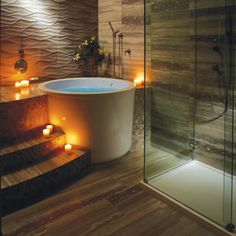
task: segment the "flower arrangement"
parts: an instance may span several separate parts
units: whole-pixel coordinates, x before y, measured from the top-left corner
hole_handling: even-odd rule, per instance
[[[100,45],[96,36],[92,36],[87,39],[80,45],[76,48],[74,50],[74,54],[73,61],[77,62],[81,62],[82,61],[85,63],[89,62],[91,57],[95,65],[97,65],[101,63],[105,57],[106,52],[104,48],[100,46]]]

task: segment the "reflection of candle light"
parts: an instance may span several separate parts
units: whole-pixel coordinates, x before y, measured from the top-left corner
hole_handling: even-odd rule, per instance
[[[29,95],[30,91],[29,88],[21,88],[20,93],[23,97],[24,96]]]
[[[43,135],[46,139],[47,138],[50,136],[50,130],[48,129],[43,129]]]
[[[53,125],[47,125],[46,128],[47,129],[51,130],[50,131],[50,133],[53,133]]]
[[[21,94],[20,93],[16,93],[15,95],[15,99],[18,100],[20,100],[21,96]]]
[[[15,88],[20,88],[21,87],[21,83],[20,82],[16,82],[15,84]]]
[[[27,80],[22,80],[20,83],[21,87],[28,87],[29,85],[29,81]]]
[[[65,146],[65,150],[66,152],[70,152],[72,149],[72,145],[70,144],[66,144]]]

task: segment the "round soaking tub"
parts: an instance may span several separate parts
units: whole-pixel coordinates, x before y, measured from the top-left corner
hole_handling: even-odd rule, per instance
[[[128,152],[131,146],[132,130],[133,117],[134,97],[135,88],[133,83],[123,80],[104,78],[70,78],[68,79],[63,79],[46,82],[41,84],[40,88],[44,91],[48,93],[49,122],[60,127],[65,131],[67,142],[73,145],[77,145],[82,148],[87,148],[91,150],[92,160],[95,164],[116,159]]]

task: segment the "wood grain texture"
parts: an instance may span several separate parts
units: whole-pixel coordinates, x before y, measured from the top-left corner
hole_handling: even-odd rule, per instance
[[[79,1],[81,0],[67,0],[55,1],[57,0],[36,1],[33,3],[27,0],[23,1],[15,0],[11,1],[3,0],[1,3],[1,84],[13,84],[17,80],[26,79],[37,76],[41,79],[57,79],[76,76],[91,75],[91,69],[89,65],[79,66],[72,61],[73,55],[73,49],[81,43],[86,37],[98,34],[98,5],[97,0]],[[23,48],[25,53],[25,59],[28,64],[28,69],[26,73],[20,75],[15,72],[14,65],[19,58],[18,53],[19,48]]]
[[[2,215],[5,215],[27,206],[36,202],[43,199],[53,193],[60,190],[73,180],[78,180],[90,171],[91,164],[90,157],[90,152],[79,151],[77,150],[72,150],[69,154],[62,151],[58,154],[52,154],[47,158],[40,160],[42,161],[31,166],[28,166],[2,176],[1,179],[1,189],[2,211]]]
[[[112,59],[113,55],[113,45],[112,32],[108,24],[108,21],[111,21],[115,30],[118,30],[123,33],[123,53],[122,51],[119,57],[119,41],[117,36],[116,43],[116,77],[125,79],[130,80],[134,80],[138,76],[144,76],[144,4],[142,0],[129,1],[121,0],[117,0],[105,1],[99,0],[99,39],[101,43],[110,53]],[[113,70],[111,65],[104,64],[99,68],[99,72],[101,75],[114,76]],[[124,52],[127,48],[131,50],[130,56]],[[123,64],[121,59],[123,56]],[[122,71],[122,64],[123,66],[123,74]]]
[[[148,83],[151,88],[149,100],[146,102],[151,104],[147,109],[150,109],[147,119],[149,119],[149,138],[153,144],[162,146],[164,151],[169,149],[170,156],[175,152],[177,156],[184,153],[190,160],[194,152],[196,159],[210,165],[222,170],[224,169],[224,157],[232,160],[232,143],[235,143],[235,138],[229,133],[236,128],[229,125],[234,123],[235,112],[232,105],[235,101],[235,95],[230,87],[229,98],[230,102],[228,111],[226,115],[219,117],[219,115],[224,109],[225,95],[225,81],[229,79],[228,73],[229,69],[228,58],[229,52],[227,46],[227,41],[225,25],[226,19],[226,10],[232,8],[233,22],[233,36],[232,40],[234,49],[236,44],[236,33],[235,6],[232,5],[226,6],[224,1],[215,1],[209,0],[197,1],[189,0],[179,1],[171,0],[167,1],[161,0],[154,0],[149,2],[147,23],[148,60],[147,64],[151,69]],[[217,72],[212,69],[214,65],[219,65],[220,70],[222,71],[221,78]],[[232,69],[234,69],[231,80],[235,80],[235,63]],[[213,50],[214,46],[219,46],[220,54]],[[196,150],[191,149],[191,145],[195,143]],[[152,161],[150,157],[150,166]],[[235,51],[231,51],[236,55]],[[218,113],[214,113],[213,109]],[[226,126],[228,130],[224,130]]]
[[[139,183],[143,175],[143,165],[142,148],[137,151],[131,152],[120,159],[112,162],[96,166],[91,174],[86,177],[53,196],[32,206],[7,216],[3,217],[3,236],[24,235],[24,236],[35,235],[49,235],[54,236],[59,235],[92,235],[96,236],[117,235],[141,235],[181,236],[185,235],[198,236],[198,235],[211,236],[215,235],[187,217],[179,213],[164,203],[156,199],[140,188]]]
[[[23,140],[18,139],[19,142],[8,145],[1,147],[0,154],[0,159],[1,173],[2,175],[19,169],[28,165],[39,162],[48,158],[52,153],[56,153],[60,150],[63,149],[66,142],[65,133],[59,128],[54,126],[54,131],[49,138],[43,137],[42,133],[42,129],[38,130],[37,135],[33,133],[30,139],[21,139]]]

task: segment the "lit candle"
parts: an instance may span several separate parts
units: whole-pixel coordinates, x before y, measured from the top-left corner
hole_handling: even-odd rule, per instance
[[[47,125],[46,128],[47,129],[51,130],[50,131],[50,133],[53,133],[53,125]]]
[[[21,83],[20,82],[16,82],[15,84],[15,88],[20,88],[21,87]]]
[[[46,128],[47,129],[43,129],[43,135],[46,139],[47,138],[50,136],[50,130]]]
[[[138,74],[140,75],[137,75],[136,79],[134,79],[134,85],[137,87],[142,87],[144,84],[144,76],[142,74]]]
[[[138,79],[134,79],[134,85],[137,87],[141,87],[142,85],[142,79],[140,78],[136,78]]]
[[[72,149],[72,145],[70,144],[66,144],[65,146],[65,150],[66,152],[70,152]]]
[[[29,85],[29,81],[27,80],[23,80],[20,82],[22,88],[23,87],[28,87]]]

